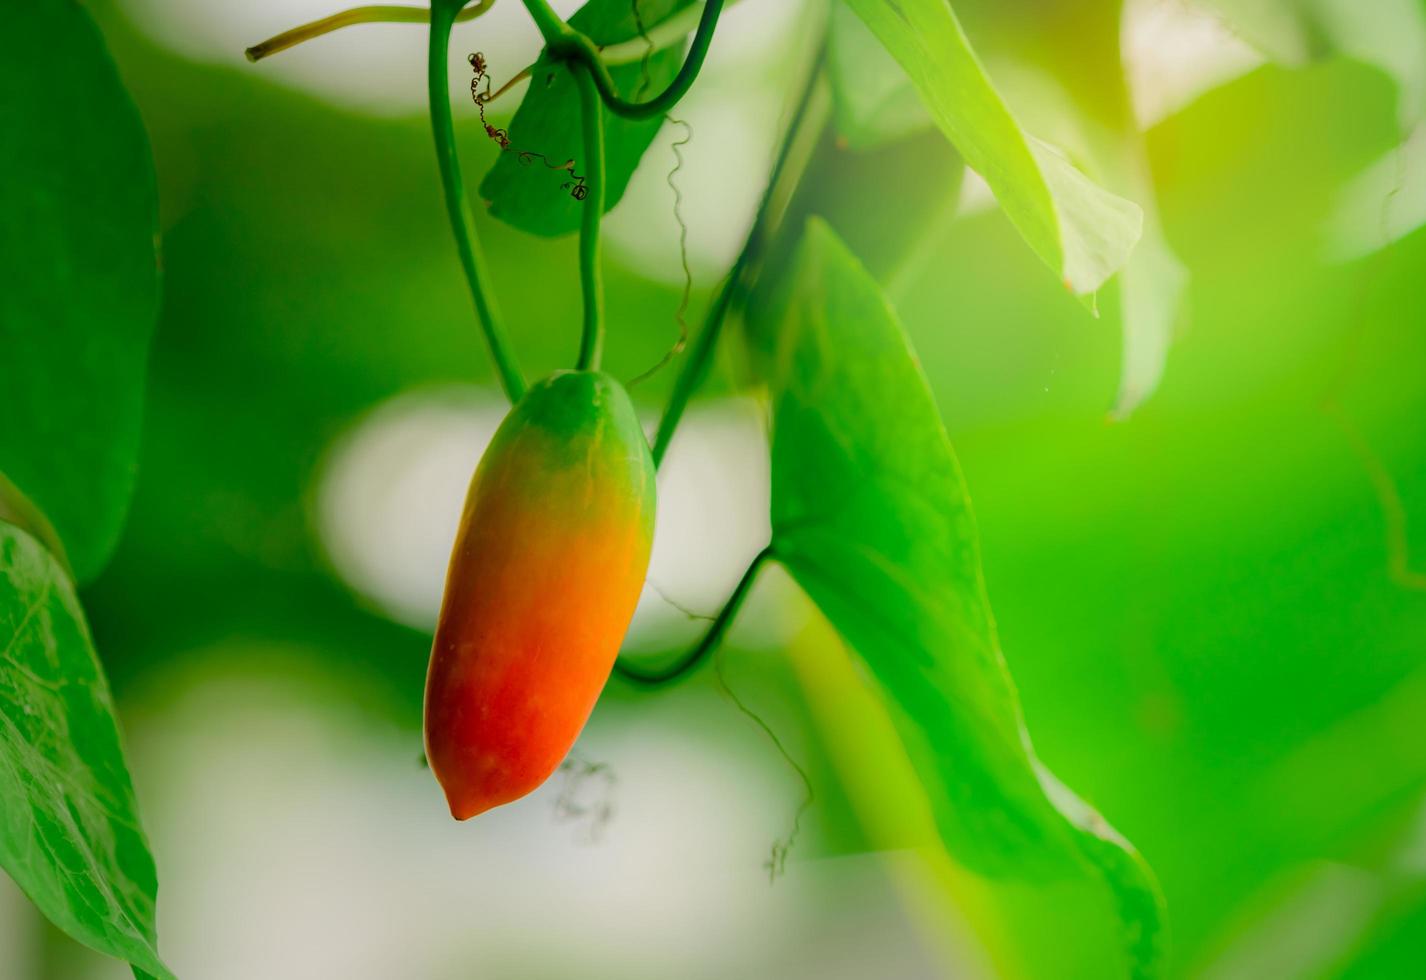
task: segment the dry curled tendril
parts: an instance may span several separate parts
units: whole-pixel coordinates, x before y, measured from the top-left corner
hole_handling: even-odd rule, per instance
[[[472,100],[477,108],[482,125],[488,137],[498,144],[503,152],[513,149],[508,130],[496,127],[486,119],[485,105],[501,93],[492,93],[488,65],[482,52],[474,52],[467,57],[474,73],[470,87]],[[560,189],[568,191],[574,200],[581,201],[586,199],[588,192],[584,177],[575,171],[575,162],[572,158],[561,164],[552,163],[544,154],[532,151],[516,149],[517,159],[523,165],[528,166],[538,161],[551,170],[567,172],[573,179],[562,184]]]

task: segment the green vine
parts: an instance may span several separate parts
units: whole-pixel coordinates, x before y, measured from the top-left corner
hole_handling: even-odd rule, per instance
[[[658,687],[674,682],[686,676],[717,648],[747,597],[764,563],[774,557],[772,545],[768,545],[754,557],[725,604],[715,617],[699,643],[674,663],[661,670],[648,670],[630,666],[621,658],[615,662],[615,672],[630,683],[644,687]]]
[[[580,348],[576,367],[580,370],[594,370],[599,367],[604,339],[604,300],[600,258],[600,232],[605,200],[605,154],[603,116],[598,93],[590,70],[585,65],[573,65],[572,70],[580,92],[582,125],[586,157],[583,208],[580,237],[580,268],[583,299],[583,325]]]
[[[447,210],[460,260],[486,341],[506,395],[513,404],[523,396],[526,386],[495,302],[493,290],[469,211],[454,138],[448,80],[448,52],[451,28],[463,4],[462,0],[436,0],[430,11],[431,30],[428,63],[428,86],[432,127]]]
[[[750,272],[765,248],[778,210],[776,200],[787,192],[785,186],[793,169],[794,151],[809,130],[820,130],[821,125],[808,122],[816,113],[815,101],[822,79],[823,56],[820,50],[809,72],[796,104],[762,197],[759,203],[753,225],[733,265],[713,301],[700,334],[676,378],[652,445],[652,454],[656,467],[662,463],[691,397],[706,378],[725,322],[746,289]]]
[[[626,100],[619,95],[597,46],[585,35],[571,27],[557,15],[546,0],[524,0],[525,5],[545,40],[549,55],[556,59],[580,63],[588,69],[606,107],[616,115],[633,119],[646,119],[664,115],[684,96],[699,74],[711,43],[725,0],[707,0],[684,63],[671,83],[660,93],[649,100],[637,102]]]

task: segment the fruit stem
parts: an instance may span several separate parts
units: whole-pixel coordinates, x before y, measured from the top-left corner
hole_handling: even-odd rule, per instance
[[[697,78],[706,57],[725,0],[706,0],[699,22],[683,65],[671,83],[660,93],[647,101],[633,102],[621,98],[597,47],[589,38],[560,19],[546,0],[523,0],[527,9],[546,42],[547,53],[553,58],[582,63],[590,71],[600,97],[611,113],[634,120],[662,116],[679,101]]]
[[[427,23],[431,17],[427,8],[396,5],[369,5],[346,10],[286,31],[245,50],[245,55],[250,62],[256,62],[315,38],[349,26],[371,23]],[[473,5],[459,12],[455,17],[455,22],[464,22],[480,17],[493,6],[494,0],[478,0]]]
[[[706,378],[721,331],[738,295],[747,288],[748,273],[760,255],[779,209],[777,201],[788,196],[781,187],[789,171],[794,149],[807,126],[822,75],[823,53],[820,46],[789,123],[758,207],[755,220],[742,248],[710,307],[701,332],[675,380],[652,446],[652,456],[656,466],[662,462],[691,397]]]
[[[451,28],[462,4],[435,0],[430,11],[430,42],[428,64],[428,86],[432,128],[447,210],[459,257],[485,338],[505,392],[512,404],[523,396],[526,385],[502,323],[469,211],[454,138],[449,89],[448,52]]]
[[[633,684],[644,687],[658,687],[675,681],[685,676],[717,648],[751,589],[763,564],[774,556],[773,547],[770,543],[756,555],[735,587],[729,598],[697,645],[676,662],[663,670],[651,671],[635,668],[616,660],[614,671]]]
[[[593,74],[585,64],[572,64],[571,68],[579,89],[585,154],[583,213],[580,234],[580,267],[584,314],[580,348],[576,367],[580,370],[597,370],[601,359],[605,331],[602,271],[600,267],[600,232],[605,200],[605,153],[603,112]]]

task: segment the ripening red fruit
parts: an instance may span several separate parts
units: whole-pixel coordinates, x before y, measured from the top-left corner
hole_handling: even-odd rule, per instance
[[[473,476],[452,555],[426,684],[425,729],[427,756],[456,820],[463,820],[533,791],[559,766],[585,724],[613,666],[644,583],[651,548],[655,508],[655,475],[648,445],[627,394],[619,383],[600,371],[559,372],[531,388],[503,421]]]

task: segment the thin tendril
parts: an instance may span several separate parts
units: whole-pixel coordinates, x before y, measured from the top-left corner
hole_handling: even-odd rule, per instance
[[[485,105],[493,98],[490,93],[491,81],[483,54],[478,51],[467,56],[474,73],[470,87],[472,99],[477,108],[481,123],[487,135],[504,150],[511,148],[508,130],[496,127],[489,123],[486,117]]]
[[[660,599],[690,620],[713,622],[717,616],[697,612],[679,601],[673,598],[660,586],[652,578],[646,579],[646,584]]]
[[[679,253],[683,279],[683,286],[679,304],[675,312],[675,319],[679,332],[678,340],[654,365],[627,382],[626,387],[630,388],[652,376],[668,364],[686,348],[689,335],[687,312],[691,299],[692,277],[688,259],[687,244],[689,229],[682,212],[683,195],[675,179],[686,163],[682,151],[692,140],[693,132],[691,125],[684,120],[668,116],[666,121],[683,128],[685,136],[670,145],[676,161],[665,180],[674,195],[673,213],[679,228]]]
[[[767,723],[744,703],[727,683],[724,667],[724,653],[721,648],[714,656],[715,676],[722,691],[731,700],[738,710],[760,728],[789,766],[796,772],[804,787],[804,796],[794,814],[792,826],[786,837],[774,841],[769,857],[763,866],[768,870],[770,883],[785,872],[786,860],[799,835],[802,817],[815,801],[813,785],[806,771],[792,756],[779,737]]]
[[[568,172],[575,180],[561,184],[561,189],[569,191],[574,199],[581,201],[585,199],[587,195],[586,178],[575,171],[576,162],[570,159],[560,164],[553,163],[543,154],[532,151],[517,151],[517,159],[522,165],[529,166],[538,161],[549,170]]]
[[[477,108],[482,125],[488,137],[498,144],[502,151],[511,150],[512,144],[508,130],[496,127],[487,121],[485,106],[502,92],[509,89],[520,76],[513,79],[492,95],[491,90],[491,80],[484,54],[476,51],[467,57],[474,73],[470,87],[472,99]],[[567,190],[576,201],[583,201],[589,193],[585,177],[577,173],[575,160],[570,159],[560,164],[554,163],[544,154],[528,150],[516,150],[518,163],[528,167],[538,160],[549,170],[568,172],[573,179],[561,185],[561,190]]]
[[[749,270],[756,268],[780,211],[779,200],[783,192],[782,186],[790,172],[799,175],[807,160],[794,161],[805,136],[804,128],[820,133],[824,126],[825,102],[818,99],[826,46],[820,43],[801,92],[795,103],[756,213],[753,226],[730,272],[714,296],[699,336],[693,343],[689,358],[683,362],[655,434],[651,450],[656,467],[661,464],[691,398],[711,369],[711,362],[726,319],[748,285]]]

